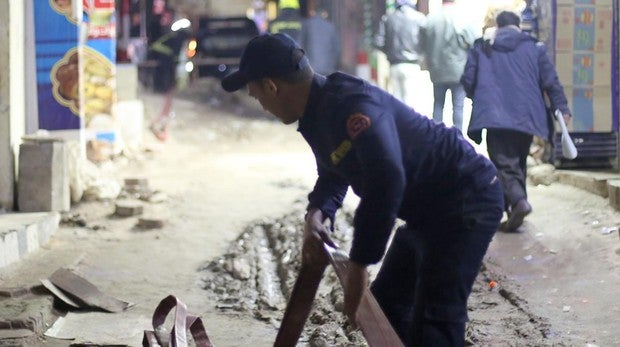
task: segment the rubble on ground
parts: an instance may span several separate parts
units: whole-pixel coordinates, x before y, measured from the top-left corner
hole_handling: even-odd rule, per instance
[[[277,219],[263,219],[248,225],[244,231],[231,245],[224,255],[203,266],[203,286],[217,303],[216,307],[223,311],[250,313],[256,318],[278,327],[301,263],[300,256],[304,211],[300,209]],[[511,341],[514,345],[565,346],[560,338],[554,335],[552,328],[544,317],[535,316],[529,308],[526,301],[518,295],[518,288],[514,282],[495,271],[493,264],[485,263],[475,283],[469,303],[470,322],[466,326],[466,345],[488,346]],[[361,332],[352,330],[343,314],[343,293],[334,272],[328,267],[301,339],[310,346],[367,346]],[[348,249],[352,233],[352,211],[341,211],[336,221],[336,230],[332,238],[344,249]]]

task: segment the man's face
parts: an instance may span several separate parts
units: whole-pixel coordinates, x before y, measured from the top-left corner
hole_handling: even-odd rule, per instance
[[[267,111],[279,119],[285,124],[291,124],[298,120],[298,117],[293,115],[293,112],[289,111],[288,103],[284,102],[281,94],[278,90],[278,86],[270,79],[263,79],[260,80],[248,82],[248,91],[250,96],[257,99],[265,111]]]

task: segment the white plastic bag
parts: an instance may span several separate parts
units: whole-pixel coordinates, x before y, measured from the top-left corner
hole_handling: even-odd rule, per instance
[[[578,152],[569,134],[561,111],[556,109],[554,113],[556,119],[559,123],[562,131],[561,139],[562,155],[567,159],[571,160],[577,158]]]

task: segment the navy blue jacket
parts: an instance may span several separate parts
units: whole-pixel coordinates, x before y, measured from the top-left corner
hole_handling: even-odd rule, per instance
[[[361,199],[354,218],[354,237],[350,255],[352,260],[361,264],[377,263],[383,256],[395,219],[398,217],[413,225],[426,223],[454,212],[449,202],[466,187],[478,189],[489,184],[496,172],[492,163],[477,152],[462,136],[458,130],[438,124],[419,114],[383,90],[357,78],[341,73],[335,73],[327,77],[315,74],[306,108],[298,129],[312,148],[317,162],[318,178],[309,198],[308,208],[318,208],[333,221],[336,210],[340,207],[349,185]]]
[[[541,137],[545,140],[549,135],[548,117],[543,99],[543,90],[548,94],[552,109],[559,109],[566,114],[570,114],[566,98],[554,67],[547,55],[545,46],[527,34],[510,27],[497,29],[496,37],[492,45],[478,38],[468,55],[468,59],[461,80],[467,94],[473,101],[472,114],[467,133],[476,143],[481,143],[481,132],[482,128],[493,129],[509,129]]]

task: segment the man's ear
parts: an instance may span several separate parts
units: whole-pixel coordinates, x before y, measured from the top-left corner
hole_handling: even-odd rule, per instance
[[[277,95],[279,90],[278,86],[273,79],[269,78],[264,78],[263,81],[263,85],[265,92],[266,92],[273,95]]]

